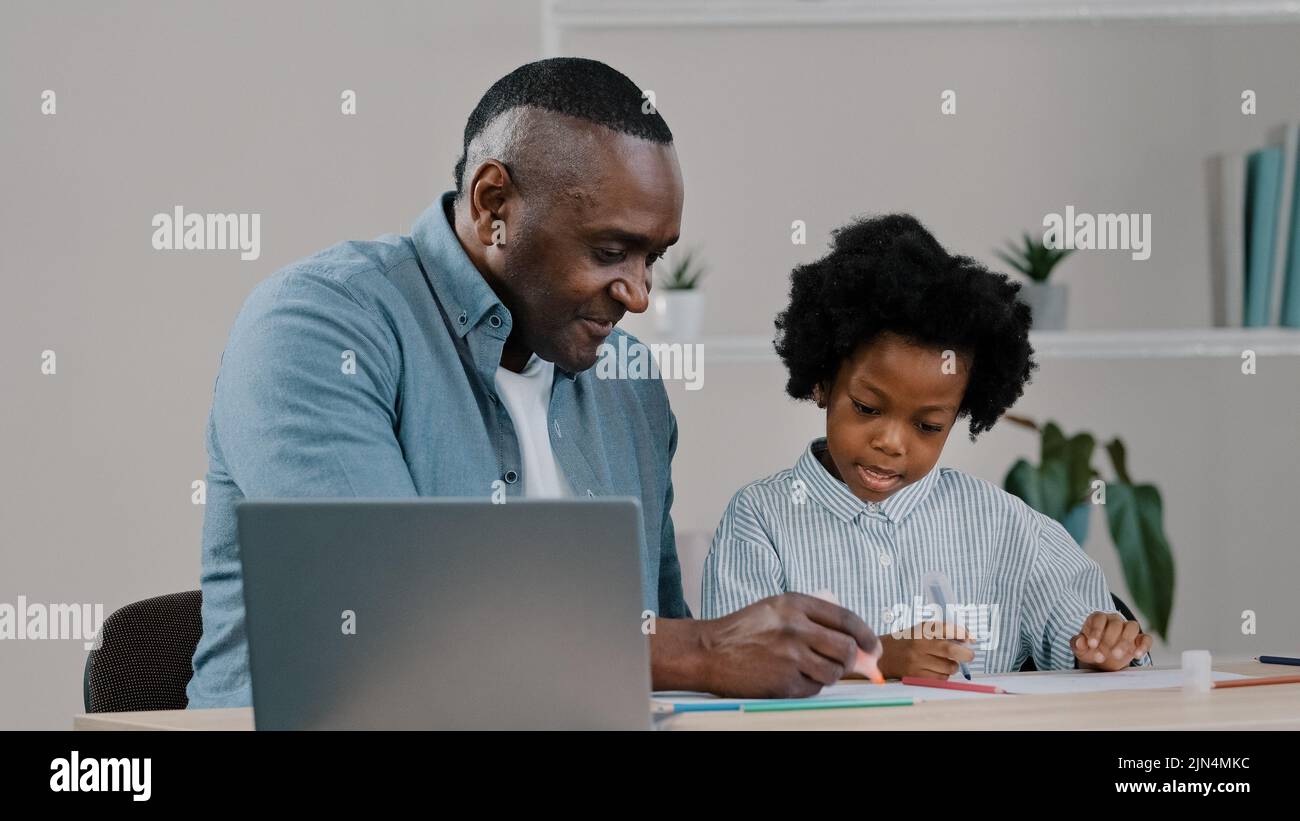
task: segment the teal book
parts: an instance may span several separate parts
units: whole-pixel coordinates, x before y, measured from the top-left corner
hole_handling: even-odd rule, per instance
[[[1247,235],[1245,269],[1245,299],[1243,325],[1247,327],[1261,327],[1269,324],[1270,302],[1281,190],[1283,159],[1283,149],[1278,146],[1271,146],[1250,153],[1247,160],[1246,223]]]
[[[1289,165],[1292,170],[1291,193],[1291,204],[1289,216],[1289,239],[1286,249],[1286,259],[1279,324],[1286,327],[1300,328],[1300,138],[1287,145],[1289,150],[1295,152],[1289,159]]]

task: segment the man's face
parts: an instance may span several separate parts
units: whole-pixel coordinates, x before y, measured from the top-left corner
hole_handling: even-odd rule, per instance
[[[934,467],[956,419],[969,378],[968,361],[962,356],[945,357],[943,351],[913,344],[895,334],[887,333],[860,347],[842,363],[828,392],[823,386],[819,400],[826,405],[828,455],[838,476],[860,500],[880,502],[925,475]]]
[[[652,266],[678,238],[684,191],[674,148],[592,126],[584,149],[580,172],[569,184],[550,192],[524,191],[517,195],[506,242],[493,267],[499,267],[499,280],[508,293],[514,326],[511,333],[529,350],[567,370],[582,371],[595,365],[599,347],[626,312],[645,312],[652,283]]]

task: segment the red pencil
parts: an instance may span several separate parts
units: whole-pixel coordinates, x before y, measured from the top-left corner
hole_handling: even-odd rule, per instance
[[[1005,690],[998,686],[909,676],[904,676],[901,680],[903,684],[918,686],[967,691],[994,694],[1006,694]]]
[[[1300,683],[1300,675],[1285,675],[1281,676],[1264,677],[1219,681],[1213,683],[1213,689],[1263,685],[1296,683]]]

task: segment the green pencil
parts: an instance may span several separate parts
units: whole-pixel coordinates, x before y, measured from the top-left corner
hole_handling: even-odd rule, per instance
[[[741,704],[742,712],[770,712],[804,710],[901,706],[910,706],[914,704],[913,697],[898,697],[894,698],[864,699],[785,699]]]

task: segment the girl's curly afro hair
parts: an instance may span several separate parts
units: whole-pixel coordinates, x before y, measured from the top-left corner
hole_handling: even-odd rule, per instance
[[[855,221],[834,231],[831,252],[817,261],[796,267],[792,273],[789,306],[776,317],[776,350],[790,373],[786,390],[794,399],[811,399],[814,385],[831,381],[845,357],[886,331],[923,346],[958,352],[971,360],[969,382],[957,416],[969,416],[970,439],[989,429],[1020,396],[1036,365],[1028,336],[1031,316],[1029,307],[1017,298],[1020,285],[962,255],[950,255],[914,217],[902,213]]]

